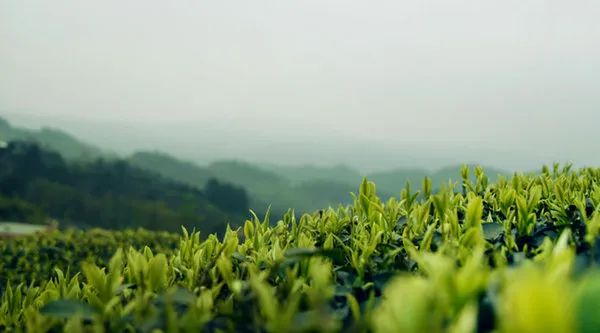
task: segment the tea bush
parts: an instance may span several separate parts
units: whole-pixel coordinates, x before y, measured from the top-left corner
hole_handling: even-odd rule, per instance
[[[127,234],[102,232],[103,237],[94,236],[93,232],[76,232],[2,242],[1,275],[7,284],[1,294],[0,325],[3,331],[56,332],[505,332],[598,332],[600,325],[596,311],[600,303],[600,274],[595,268],[600,257],[600,169],[573,170],[556,165],[536,175],[518,175],[490,184],[482,169],[461,169],[462,182],[445,184],[434,192],[430,180],[424,180],[422,193],[413,193],[407,184],[398,197],[383,202],[377,197],[375,184],[364,180],[351,206],[330,208],[296,218],[292,210],[276,221],[256,216],[237,230],[227,229],[222,239],[184,230],[176,246],[171,235],[140,231]],[[44,248],[56,248],[49,254]]]
[[[142,248],[146,246],[152,250],[168,254],[173,253],[179,242],[179,237],[175,234],[164,232],[153,232],[141,229],[137,230],[109,231],[98,229],[93,229],[88,231],[74,230],[58,231],[37,235],[33,237],[15,238],[0,240],[0,291],[9,284],[14,285],[21,283],[27,284],[43,282],[48,280],[55,276],[57,268],[65,272],[80,272],[82,263],[86,262],[95,264],[99,266],[106,266],[111,258],[119,248]]]

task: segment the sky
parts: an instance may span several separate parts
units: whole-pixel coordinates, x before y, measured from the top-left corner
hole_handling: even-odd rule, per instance
[[[157,149],[200,162],[229,158],[283,164],[346,164],[365,169],[411,166],[435,167],[450,163],[473,162],[513,169],[536,168],[543,163],[568,160],[580,164],[600,166],[600,2],[593,0],[566,1],[546,0],[482,0],[364,1],[347,0],[161,1],[0,0],[0,114],[15,124],[30,127],[48,126],[61,128],[85,140],[123,154],[139,149]]]

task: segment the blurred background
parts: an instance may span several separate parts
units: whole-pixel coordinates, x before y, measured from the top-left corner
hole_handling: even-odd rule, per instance
[[[535,172],[545,164],[570,162],[579,167],[600,165],[600,77],[600,3],[596,1],[412,1],[136,1],[0,0],[0,213],[0,221],[44,223],[54,219],[62,226],[121,228],[138,227],[177,230],[181,224],[210,232],[243,222],[250,208],[263,215],[269,206],[275,215],[293,207],[298,213],[349,202],[363,176],[375,181],[381,197],[397,196],[408,180],[416,189],[424,177],[429,176],[437,186],[457,177],[460,164],[484,165],[490,178],[517,172]]]

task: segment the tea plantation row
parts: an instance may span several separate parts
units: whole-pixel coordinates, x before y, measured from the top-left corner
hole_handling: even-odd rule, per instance
[[[0,311],[0,330],[11,332],[410,332],[600,332],[600,274],[596,268],[600,255],[600,169],[572,170],[555,166],[536,175],[519,175],[490,184],[482,169],[462,168],[462,183],[442,186],[433,194],[431,181],[424,180],[421,193],[413,193],[407,185],[398,198],[381,202],[374,184],[364,180],[351,206],[326,209],[297,218],[291,210],[278,221],[255,217],[238,230],[228,229],[222,238],[184,231],[181,236],[143,231],[110,232],[102,231],[72,231],[0,242],[0,276],[2,280]]]

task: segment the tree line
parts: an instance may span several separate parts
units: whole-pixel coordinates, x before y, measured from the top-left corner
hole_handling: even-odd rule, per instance
[[[223,230],[226,223],[239,222],[248,211],[248,196],[245,189],[212,179],[201,189],[178,183],[155,174],[135,167],[122,160],[107,160],[99,159],[92,162],[68,162],[59,154],[29,142],[13,141],[0,151],[0,220],[18,220],[26,222],[38,222],[50,218],[57,219],[62,226],[97,227],[120,229],[140,227],[159,230],[178,230],[182,225],[206,232],[217,232]]]

